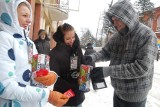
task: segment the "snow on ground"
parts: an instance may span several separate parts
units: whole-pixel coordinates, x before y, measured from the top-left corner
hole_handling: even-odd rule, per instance
[[[87,93],[85,93],[85,96],[86,98],[83,104],[83,107],[105,107],[107,104],[107,107],[112,107],[113,103],[113,98],[112,100],[113,93],[113,89],[110,82],[110,78],[105,78],[107,86],[107,88],[96,90],[98,91],[93,90],[92,85],[91,86],[91,91]],[[97,64],[96,62],[96,67],[101,66],[108,66],[109,64],[109,62],[98,62]]]
[[[85,97],[86,97],[85,101],[83,103],[83,107],[107,107],[105,106],[109,107],[113,107],[113,89],[110,82],[110,78],[106,78],[106,80],[105,78],[108,88],[106,88],[95,91],[92,89],[92,85],[91,88],[90,92],[85,93]],[[160,107],[160,90],[159,92],[160,88],[160,61],[155,61],[155,70],[153,82],[153,86],[150,92],[149,93],[147,100],[146,107]],[[108,66],[109,62],[99,62],[95,64],[97,65],[95,66]],[[53,106],[52,105],[48,103],[46,106],[47,107],[55,107]]]

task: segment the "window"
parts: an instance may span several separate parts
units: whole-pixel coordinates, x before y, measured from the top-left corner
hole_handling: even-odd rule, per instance
[[[151,29],[152,27],[152,18],[149,18],[148,21],[148,25]]]
[[[160,33],[160,16],[158,16],[157,21],[157,31],[159,31]]]

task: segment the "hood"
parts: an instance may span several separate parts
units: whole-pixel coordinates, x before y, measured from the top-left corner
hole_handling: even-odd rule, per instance
[[[57,31],[52,35],[54,36],[52,36],[54,40],[58,43],[63,42],[63,35],[61,30],[61,26],[58,26]]]
[[[93,49],[92,43],[87,43],[86,49]]]
[[[46,35],[44,40],[49,40],[47,33],[44,29],[40,29],[38,33],[39,38],[38,39],[43,41],[40,36],[43,34],[45,34]]]
[[[129,29],[129,32],[128,33],[134,30],[134,29],[139,22],[139,18],[138,14],[133,7],[131,3],[131,2],[128,1],[130,0],[120,0],[114,4],[108,11],[107,13],[106,13],[111,23],[113,24],[112,20],[111,19],[113,16],[119,19],[125,23]]]
[[[39,37],[40,36],[44,33],[46,36],[47,34],[47,33],[44,29],[40,29],[38,33]]]
[[[87,43],[87,47],[92,47],[92,43]]]
[[[30,4],[25,0],[1,0],[0,3],[0,8],[1,6],[0,13],[0,30],[2,30],[11,34],[12,35],[16,33],[21,34],[23,37],[24,35],[24,28],[20,27],[18,19],[17,10],[18,5],[22,2],[26,2],[30,8],[31,13],[32,13]],[[28,36],[29,31],[29,27],[27,30],[25,30],[26,35]]]
[[[86,49],[93,49],[93,47],[91,46],[87,46]]]

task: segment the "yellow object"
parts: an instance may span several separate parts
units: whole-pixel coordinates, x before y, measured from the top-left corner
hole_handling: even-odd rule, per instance
[[[157,44],[160,44],[160,39],[158,39],[157,42]]]

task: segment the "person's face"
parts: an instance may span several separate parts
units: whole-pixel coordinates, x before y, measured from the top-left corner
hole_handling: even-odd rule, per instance
[[[66,44],[72,47],[73,44],[75,40],[75,34],[74,30],[70,31],[65,32],[64,36],[64,40],[65,44]]]
[[[44,33],[42,34],[40,35],[42,36],[40,36],[42,40],[44,40],[46,36]]]
[[[20,5],[22,6],[19,6],[17,10],[18,18],[18,19],[20,26],[24,28],[25,29],[28,27],[31,22],[31,18],[30,17],[31,13],[28,7],[24,5]]]
[[[113,24],[115,28],[119,31],[120,31],[126,27],[126,24],[125,24],[120,20],[115,17],[112,17]]]

